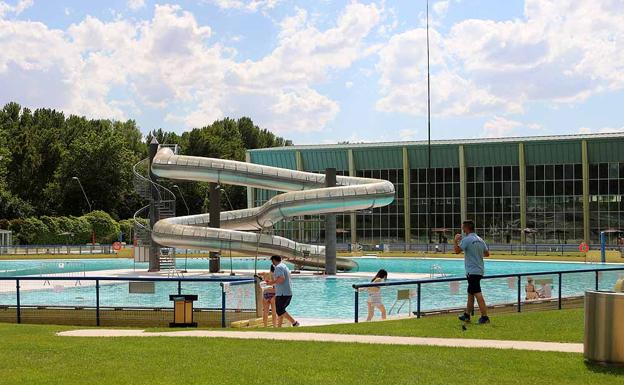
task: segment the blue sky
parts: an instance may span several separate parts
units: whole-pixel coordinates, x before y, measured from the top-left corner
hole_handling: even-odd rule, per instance
[[[149,0],[88,1],[0,0],[0,104],[13,100],[31,108],[48,107],[94,118],[135,119],[144,132],[157,128],[181,132],[223,117],[249,116],[258,124],[301,144],[426,139],[425,1],[363,1],[203,0],[156,2]],[[624,130],[624,2],[620,0],[431,0],[432,97],[432,139],[588,133]]]

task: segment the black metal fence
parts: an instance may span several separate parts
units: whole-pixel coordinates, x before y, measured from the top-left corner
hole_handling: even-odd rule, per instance
[[[22,255],[26,256],[31,255],[70,255],[113,254],[114,252],[112,245],[14,245],[10,246],[0,246],[0,255]]]
[[[483,281],[502,279],[514,278],[516,287],[517,297],[514,305],[517,307],[517,312],[521,312],[523,307],[522,292],[522,277],[531,277],[550,276],[557,277],[557,295],[548,298],[557,299],[557,309],[562,309],[562,302],[566,298],[563,294],[563,277],[578,274],[593,274],[592,285],[591,289],[599,291],[601,282],[600,280],[603,273],[614,272],[624,272],[624,267],[603,267],[601,268],[572,270],[552,271],[547,271],[523,273],[503,274],[484,276]],[[360,294],[370,288],[385,288],[390,287],[398,289],[414,290],[413,296],[408,295],[403,299],[409,299],[414,298],[416,302],[416,309],[413,314],[420,318],[423,313],[422,308],[423,297],[422,292],[425,286],[443,283],[462,282],[467,282],[467,277],[449,277],[447,278],[438,278],[411,280],[385,281],[387,282],[356,284],[352,285],[354,292],[354,322],[358,324],[360,315]],[[578,281],[568,281],[571,283],[577,283],[577,291],[580,287],[584,287],[582,282],[579,287]],[[613,284],[616,281],[613,279],[609,284]],[[590,287],[585,287],[585,289],[590,289]],[[581,291],[578,295],[583,295]],[[457,295],[461,295],[458,291]]]
[[[369,244],[358,244],[357,248],[350,244],[337,244],[337,251],[344,252],[412,252],[434,253],[438,252],[442,253],[453,252],[453,243],[409,243],[411,244],[403,243]],[[551,243],[547,244],[536,244],[528,243],[524,244],[514,243],[488,243],[490,250],[500,253],[514,255],[536,255],[546,253],[550,254],[571,255],[580,255],[579,244],[555,244]],[[624,252],[624,247],[617,245],[607,245],[605,249]],[[590,244],[589,248],[596,251],[600,251],[600,244]]]
[[[258,317],[258,294],[255,280],[247,278],[221,277],[200,277],[178,278],[150,277],[124,277],[44,276],[40,277],[28,276],[17,277],[0,277],[0,321],[22,323],[53,323],[101,326],[164,326],[173,320],[173,304],[169,299],[169,295],[193,294],[198,295],[193,314],[200,326],[225,326],[234,321]]]

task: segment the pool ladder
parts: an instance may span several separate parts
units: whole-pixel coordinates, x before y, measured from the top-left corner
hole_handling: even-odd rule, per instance
[[[177,276],[178,278],[183,277],[183,273],[176,268],[175,251],[169,248],[161,248],[159,256],[159,265],[161,271],[167,271],[167,276],[168,278]]]
[[[433,264],[430,268],[430,278],[442,278],[447,277],[447,276],[446,272],[445,274],[441,266],[437,264]]]

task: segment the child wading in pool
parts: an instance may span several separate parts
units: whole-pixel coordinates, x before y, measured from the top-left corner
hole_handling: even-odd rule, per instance
[[[367,287],[368,294],[368,298],[367,302],[368,306],[368,312],[367,321],[371,321],[374,316],[375,307],[381,312],[381,318],[386,320],[386,311],[385,307],[382,302],[381,297],[381,287]],[[375,283],[384,282],[387,278],[387,273],[384,269],[380,269],[371,282]]]
[[[275,288],[269,285],[264,281],[273,280],[273,272],[275,271],[275,267],[272,264],[270,267],[270,272],[259,274],[262,278],[260,285],[263,295],[262,306],[263,304],[263,323],[264,327],[268,327],[268,319],[269,309],[271,310],[272,326],[277,327],[276,307],[275,298]]]

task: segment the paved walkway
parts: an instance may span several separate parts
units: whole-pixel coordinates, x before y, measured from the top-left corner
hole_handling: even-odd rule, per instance
[[[317,333],[287,332],[259,332],[190,330],[171,332],[146,332],[142,330],[116,329],[86,329],[60,332],[58,336],[79,337],[197,337],[276,340],[285,341],[305,341],[355,343],[401,345],[417,345],[470,348],[490,348],[556,352],[583,353],[583,344],[577,343],[566,343],[496,340],[472,339],[408,337]]]

